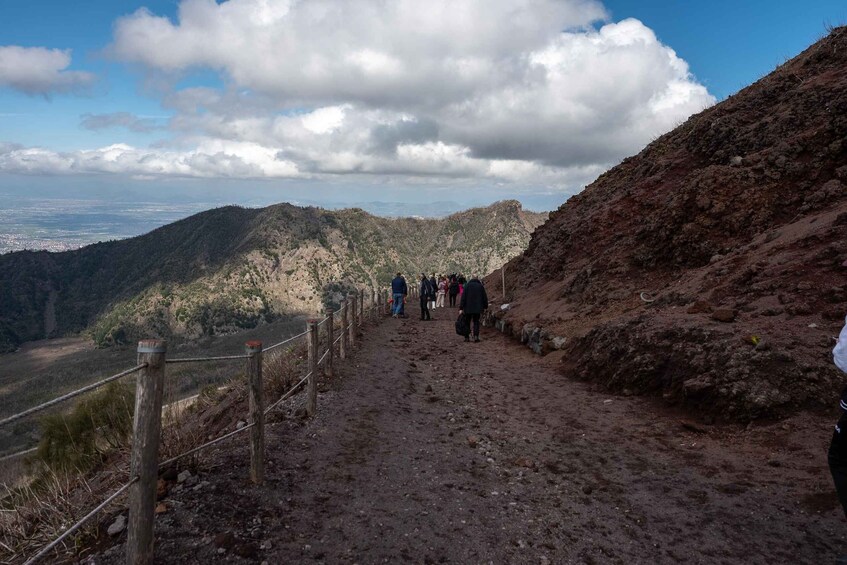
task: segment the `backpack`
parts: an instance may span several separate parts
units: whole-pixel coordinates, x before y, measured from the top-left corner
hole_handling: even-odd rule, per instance
[[[467,318],[464,314],[460,314],[457,319],[455,323],[455,329],[457,334],[467,338],[470,334],[470,326],[468,322]]]
[[[420,293],[422,298],[428,298],[432,293],[431,284],[428,279],[423,279],[421,283]]]

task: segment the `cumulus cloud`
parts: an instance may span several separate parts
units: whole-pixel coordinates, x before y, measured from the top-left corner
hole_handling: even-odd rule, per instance
[[[602,4],[595,0],[446,0],[385,2],[380,0],[228,0],[182,0],[175,21],[143,9],[116,21],[109,53],[119,60],[139,65],[153,76],[179,84],[179,78],[196,70],[220,73],[222,87],[172,88],[162,95],[162,107],[174,114],[168,125],[169,136],[154,150],[119,146],[86,152],[54,154],[27,148],[7,149],[0,157],[0,168],[22,172],[38,162],[55,169],[89,172],[125,171],[133,174],[270,178],[335,178],[343,174],[370,178],[473,179],[524,186],[544,186],[573,191],[622,158],[637,151],[647,142],[715,101],[690,73],[687,63],[638,20],[610,22]],[[85,127],[148,127],[128,113],[84,117]]]
[[[0,46],[0,87],[10,88],[31,95],[47,95],[55,93],[76,92],[84,91],[93,84],[95,77],[91,73],[66,70],[71,62],[71,51],[38,47]]]
[[[80,126],[94,131],[116,127],[122,127],[134,132],[141,133],[148,133],[160,128],[153,119],[147,118],[141,118],[128,112],[115,112],[117,113],[99,114],[82,114],[81,119]]]
[[[118,58],[166,71],[206,68],[222,70],[240,86],[268,93],[289,101],[320,105],[350,102],[377,107],[442,105],[520,78],[525,69],[521,62],[525,54],[544,47],[565,28],[583,27],[606,16],[603,6],[595,0],[443,0],[386,2],[377,0],[320,0],[311,2],[256,0],[232,0],[218,4],[213,0],[185,0],[180,4],[177,23],[143,9],[116,22],[112,52]]]

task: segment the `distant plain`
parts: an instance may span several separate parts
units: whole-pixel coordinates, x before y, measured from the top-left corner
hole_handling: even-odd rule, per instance
[[[4,195],[0,203],[0,253],[25,250],[64,251],[99,242],[136,236],[214,206],[210,203],[117,202],[102,200],[16,196]]]

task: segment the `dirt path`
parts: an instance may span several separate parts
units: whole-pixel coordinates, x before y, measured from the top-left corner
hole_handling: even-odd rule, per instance
[[[254,488],[247,483],[247,446],[242,441],[225,447],[201,463],[197,485],[168,495],[168,511],[156,519],[156,561],[179,563],[235,562],[372,563],[826,563],[846,547],[847,525],[836,506],[823,454],[831,427],[819,418],[803,416],[773,425],[748,428],[703,428],[681,425],[681,418],[648,399],[609,396],[559,376],[550,363],[486,328],[482,344],[465,343],[452,332],[452,310],[437,311],[437,321],[390,320],[368,331],[365,343],[319,396],[319,416],[307,423],[290,417],[268,427],[269,462],[266,485]],[[120,562],[117,548],[95,562]]]

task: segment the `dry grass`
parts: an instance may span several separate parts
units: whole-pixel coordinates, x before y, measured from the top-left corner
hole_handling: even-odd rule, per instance
[[[43,467],[38,473],[37,478],[24,486],[13,487],[0,484],[0,564],[20,563],[60,536],[68,527],[74,524],[124,483],[127,479],[127,471],[105,470],[88,477],[77,474],[57,473]],[[55,556],[77,550],[82,540],[97,536],[98,521],[92,520],[57,548]],[[108,508],[101,513],[106,514],[122,506],[120,498]]]
[[[276,350],[268,354],[264,359],[262,372],[266,403],[269,405],[281,396],[300,380],[306,372],[307,358],[307,348],[305,340],[300,340],[288,348],[281,350]]]

